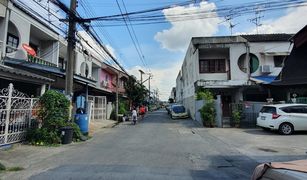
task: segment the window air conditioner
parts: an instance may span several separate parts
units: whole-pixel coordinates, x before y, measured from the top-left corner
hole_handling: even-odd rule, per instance
[[[260,67],[261,73],[271,73],[273,69],[274,68],[270,65],[263,65],[261,66]]]

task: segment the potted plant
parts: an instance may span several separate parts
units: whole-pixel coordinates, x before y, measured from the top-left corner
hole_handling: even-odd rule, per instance
[[[232,112],[232,116],[234,123],[235,127],[239,127],[240,125],[241,116],[241,112],[237,110],[235,110]]]

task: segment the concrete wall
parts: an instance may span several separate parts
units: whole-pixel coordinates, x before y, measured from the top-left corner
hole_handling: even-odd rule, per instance
[[[219,95],[215,101],[214,100],[214,105],[216,112],[216,116],[215,120],[217,128],[218,127],[222,127],[222,110],[221,99]],[[195,100],[195,117],[194,121],[195,119],[199,124],[203,125],[203,122],[199,111],[203,106],[205,103],[205,101],[203,100]]]

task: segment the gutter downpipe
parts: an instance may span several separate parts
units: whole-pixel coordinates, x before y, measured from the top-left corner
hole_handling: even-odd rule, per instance
[[[250,59],[250,46],[249,42],[245,42],[246,50],[246,55],[247,69],[247,75],[248,81],[247,79],[247,84],[250,84],[250,79],[251,75],[250,68],[250,62],[251,64]]]

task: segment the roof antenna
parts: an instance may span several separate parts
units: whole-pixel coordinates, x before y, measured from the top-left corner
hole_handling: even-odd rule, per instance
[[[260,22],[261,18],[265,17],[263,16],[261,16],[261,8],[258,6],[255,10],[255,18],[249,19],[249,21],[253,23],[254,25],[255,23],[256,29],[257,34],[259,34],[259,29],[258,29],[262,24]]]
[[[233,24],[232,22],[232,18],[233,20],[232,14],[230,15],[225,16],[225,21],[229,23],[229,27],[231,35],[233,35],[233,29],[235,26],[239,24],[240,23]]]

